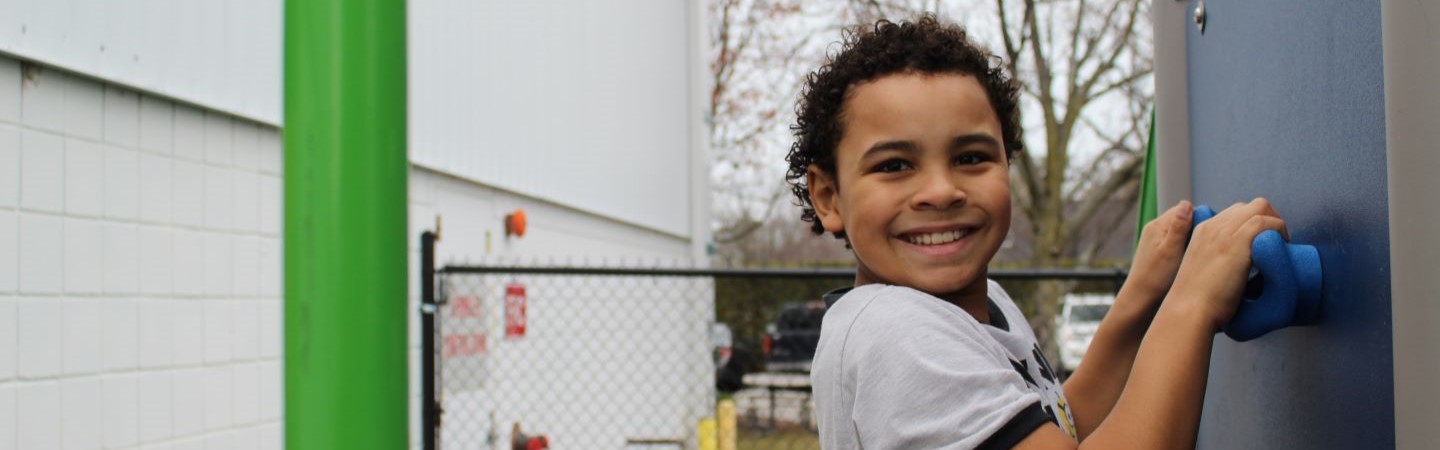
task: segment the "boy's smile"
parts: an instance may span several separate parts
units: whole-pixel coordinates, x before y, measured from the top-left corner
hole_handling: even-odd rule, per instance
[[[813,165],[808,174],[812,202],[826,231],[844,231],[858,259],[857,284],[882,283],[913,287],[956,304],[986,321],[986,266],[1004,240],[1011,219],[1008,170],[1000,123],[984,90],[974,77],[965,75],[901,73],[852,86],[844,104],[842,136],[836,150],[834,178]]]

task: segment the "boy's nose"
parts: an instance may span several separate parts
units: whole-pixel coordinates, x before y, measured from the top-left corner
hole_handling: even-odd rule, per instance
[[[919,189],[912,198],[912,207],[916,209],[934,209],[941,210],[963,206],[967,198],[965,191],[948,171],[944,173],[929,173],[921,178]]]

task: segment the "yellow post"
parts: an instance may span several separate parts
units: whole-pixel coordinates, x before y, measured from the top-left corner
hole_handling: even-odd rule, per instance
[[[716,435],[717,429],[716,419],[712,418],[705,418],[700,421],[697,433],[699,440],[699,450],[718,450],[717,436]]]
[[[727,399],[719,402],[717,406],[718,430],[717,436],[718,440],[718,450],[736,450],[737,446],[737,437],[736,406],[733,400]]]

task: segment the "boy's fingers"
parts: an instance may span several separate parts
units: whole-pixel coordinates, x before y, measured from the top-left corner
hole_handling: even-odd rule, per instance
[[[1276,215],[1274,214],[1266,214],[1267,211],[1274,213],[1268,200],[1262,197],[1258,197],[1246,202],[1237,202],[1221,213],[1232,212],[1235,214],[1249,215],[1256,214]]]
[[[1168,234],[1181,235],[1188,235],[1190,231],[1190,227],[1193,217],[1193,206],[1187,201],[1181,201],[1167,211],[1164,215],[1169,216],[1168,222]]]
[[[1262,197],[1258,197],[1251,202],[1251,206],[1256,209],[1258,215],[1279,219],[1280,227],[1275,229],[1280,232],[1282,236],[1287,242],[1291,239],[1288,233],[1288,229],[1271,203],[1266,199]]]
[[[1165,212],[1166,214],[1175,216],[1189,220],[1193,212],[1193,207],[1190,202],[1182,200]]]
[[[1251,206],[1257,209],[1257,213],[1275,217],[1279,217],[1278,212],[1274,209],[1273,204],[1263,197],[1258,197],[1250,202]]]
[[[1238,230],[1241,236],[1245,238],[1247,242],[1251,242],[1262,232],[1266,230],[1277,230],[1288,242],[1289,238],[1288,232],[1284,220],[1277,217],[1266,215],[1254,215],[1247,219]]]

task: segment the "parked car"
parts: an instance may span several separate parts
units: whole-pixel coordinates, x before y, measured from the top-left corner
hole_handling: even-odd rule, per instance
[[[819,299],[804,302],[788,303],[783,306],[774,323],[767,325],[767,330],[762,339],[762,354],[765,361],[766,372],[795,372],[808,373],[818,345],[822,321],[826,310],[826,304]]]
[[[1058,324],[1056,336],[1061,358],[1061,370],[1068,374],[1078,367],[1101,321],[1114,303],[1114,296],[1106,294],[1067,294],[1064,298],[1061,314],[1057,319]]]

